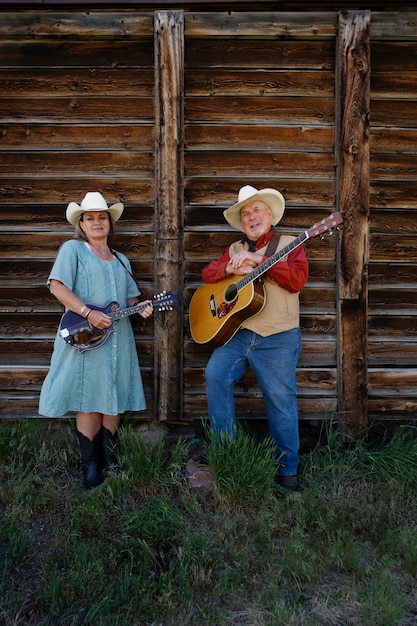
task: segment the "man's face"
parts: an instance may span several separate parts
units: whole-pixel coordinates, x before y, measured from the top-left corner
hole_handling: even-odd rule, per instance
[[[272,212],[269,206],[264,202],[256,200],[257,201],[250,202],[243,206],[240,212],[240,218],[245,233],[248,239],[255,241],[270,230],[271,226],[271,222]]]

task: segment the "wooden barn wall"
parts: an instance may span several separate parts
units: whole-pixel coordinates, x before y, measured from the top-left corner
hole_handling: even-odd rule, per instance
[[[316,20],[302,18],[298,15],[278,15],[271,21],[265,15],[241,14],[236,22],[229,23],[226,15],[210,24],[203,18],[186,29],[185,85],[185,202],[186,300],[190,298],[200,281],[201,268],[230,242],[239,238],[223,219],[223,210],[236,201],[238,189],[248,183],[258,188],[277,187],[286,198],[286,210],[279,227],[295,236],[336,208],[336,177],[334,155],[335,93],[335,45],[337,30],[337,14],[319,15]],[[336,368],[336,337],[335,260],[336,238],[323,240],[315,239],[307,242],[307,252],[310,264],[310,278],[301,295],[302,350],[297,374],[299,418],[322,418],[337,409]],[[188,335],[185,342],[185,369],[184,406],[186,415],[205,415],[204,368],[211,349],[194,343]],[[251,370],[236,385],[236,414],[241,418],[266,417],[256,380]],[[285,38],[275,35],[286,32]]]
[[[370,243],[368,333],[368,412],[372,419],[417,419],[417,163],[417,14],[372,14],[371,31],[371,91],[370,138],[371,154],[370,177]]]
[[[145,287],[152,287],[154,279],[154,55],[152,15],[132,15],[128,21],[129,37],[123,33],[111,14],[52,13],[42,12],[5,13],[0,17],[1,41],[1,72],[0,113],[2,122],[0,162],[1,232],[1,331],[2,347],[0,358],[1,413],[36,416],[39,390],[48,368],[55,333],[62,309],[44,285],[57,251],[62,242],[72,236],[73,228],[65,221],[65,210],[69,201],[80,201],[88,190],[100,190],[110,203],[121,200],[127,207],[117,227],[117,247],[131,258],[134,273]],[[153,324],[142,323],[138,315],[133,320],[149,410],[152,415],[153,379]]]
[[[118,247],[132,259],[134,272],[151,292],[159,286],[161,258],[169,253],[169,233],[155,207],[174,211],[156,184],[164,180],[160,141],[167,129],[155,124],[155,104],[166,99],[164,78],[155,67],[155,31],[155,13],[133,11],[48,12],[44,11],[0,12],[1,89],[0,178],[1,215],[0,236],[0,399],[2,416],[36,416],[39,389],[47,370],[61,308],[44,286],[58,247],[73,232],[63,219],[67,202],[81,199],[87,190],[98,189],[111,201],[122,200],[127,207],[118,227]],[[338,13],[191,13],[184,13],[183,124],[178,141],[171,149],[180,152],[182,196],[176,216],[182,239],[172,235],[172,249],[182,270],[175,275],[175,291],[180,279],[181,308],[170,318],[180,329],[170,345],[160,329],[161,322],[133,320],[149,409],[138,417],[159,416],[159,388],[154,402],[155,382],[160,375],[169,377],[182,399],[174,398],[168,416],[189,420],[206,416],[204,369],[210,350],[191,341],[188,320],[188,302],[200,282],[201,268],[236,236],[222,218],[222,210],[234,202],[241,185],[278,187],[285,196],[287,207],[281,226],[295,236],[338,207],[335,110]],[[368,322],[368,407],[370,419],[412,419],[416,412],[417,379],[416,222],[416,73],[417,39],[416,14],[371,13],[370,240]],[[302,352],[297,373],[300,419],[322,419],[338,409],[337,260],[338,236],[306,242],[311,276],[301,295]],[[236,405],[238,417],[264,418],[263,402],[251,372],[237,384]],[[161,361],[154,347],[167,349],[167,358]]]

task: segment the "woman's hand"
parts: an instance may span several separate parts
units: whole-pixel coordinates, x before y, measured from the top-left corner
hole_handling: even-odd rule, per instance
[[[112,318],[100,311],[91,308],[91,311],[86,318],[89,324],[94,327],[100,329],[104,329],[110,327],[112,322]]]
[[[140,313],[141,316],[146,319],[147,318],[151,316],[153,312],[153,304],[151,300],[146,300],[148,301],[145,301],[141,304],[147,304],[148,306],[143,310]]]

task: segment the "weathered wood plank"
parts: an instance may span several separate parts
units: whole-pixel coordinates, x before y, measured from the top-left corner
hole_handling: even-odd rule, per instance
[[[374,339],[369,337],[368,346],[368,362],[369,368],[380,366],[391,366],[394,372],[398,367],[405,366],[414,366],[417,361],[417,342],[411,336],[407,340],[399,336],[396,342],[390,335],[387,328],[387,338]]]
[[[372,97],[371,105],[372,115],[372,125],[378,127],[380,126],[385,127],[401,126],[403,128],[410,128],[415,129],[417,125],[417,103],[413,100],[404,100],[398,99],[389,101],[389,106],[387,106],[387,100],[383,99],[378,99]]]
[[[55,122],[77,122],[84,123],[88,121],[102,121],[119,123],[128,121],[135,123],[142,121],[150,121],[154,116],[154,105],[152,97],[134,96],[119,99],[115,108],[115,97],[99,96],[75,96],[61,98],[53,96],[42,98],[35,97],[25,98],[6,98],[0,97],[0,116],[4,122],[20,121],[26,120],[26,123],[37,121],[45,122],[55,120]]]
[[[238,123],[252,122],[278,124],[301,124],[334,125],[334,99],[325,97],[321,98],[307,96],[302,99],[295,97],[289,97],[279,98],[271,96],[250,96],[246,97],[240,96],[199,96],[185,98],[185,116],[189,123],[201,122]],[[0,99],[0,114],[2,109]]]
[[[68,69],[60,67],[40,67],[29,70],[24,68],[2,69],[2,97],[33,97],[34,92],[39,97],[49,97],[53,94],[57,96],[92,95],[102,94],[107,96],[128,97],[132,94],[151,97],[154,95],[154,72],[152,68],[125,68],[115,67],[109,68],[74,68]],[[322,90],[326,84],[325,77],[322,77]]]
[[[366,429],[368,417],[367,398],[367,315],[368,287],[367,272],[369,257],[369,160],[370,56],[370,11],[354,11],[339,15],[339,37],[337,57],[337,83],[339,87],[336,100],[338,127],[337,155],[339,183],[339,207],[345,219],[340,239],[340,273],[338,285],[339,325],[338,385],[339,389],[339,410],[342,415],[342,435],[348,438],[362,436]]]
[[[222,176],[231,175],[236,176],[240,174],[242,178],[249,177],[256,171],[259,176],[265,175],[290,176],[308,176],[321,179],[335,179],[336,175],[334,169],[334,158],[331,153],[321,152],[304,152],[301,159],[299,153],[295,152],[260,151],[256,152],[252,150],[251,152],[239,150],[218,151],[188,151],[185,160],[185,175],[190,177],[197,176]]]
[[[389,349],[396,348],[390,343],[393,341],[400,341],[404,338],[407,342],[411,336],[417,342],[417,316],[405,315],[404,313],[386,312],[385,314],[378,311],[369,311],[368,327],[370,340],[378,341],[385,340]]]
[[[328,214],[336,205],[336,185],[334,180],[318,180],[303,178],[299,179],[275,176],[258,178],[256,176],[246,177],[245,182],[240,178],[223,178],[218,176],[211,178],[195,177],[185,180],[184,191],[186,204],[193,205],[203,205],[207,207],[220,206],[224,209],[236,202],[236,196],[243,183],[251,185],[259,189],[269,187],[278,188],[284,196],[286,201],[286,214],[292,205],[318,206],[322,211],[324,206],[329,207]]]
[[[401,181],[396,181],[378,180],[374,182],[371,178],[370,189],[370,205],[372,209],[377,208],[387,207],[391,209],[395,209],[399,208],[403,209],[407,208],[411,209],[415,208],[417,200],[417,181],[413,180],[408,180],[401,184]]]
[[[381,311],[385,311],[389,310],[398,314],[400,313],[417,314],[417,279],[414,284],[404,285],[383,285],[373,286],[369,288],[369,308],[374,313]]]
[[[26,177],[7,177],[7,179],[0,179],[0,198],[4,210],[10,205],[36,204],[40,206],[52,204],[64,207],[75,198],[83,197],[80,188],[94,189],[101,192],[107,198],[112,198],[116,201],[120,201],[126,204],[154,204],[154,179],[148,179],[106,177],[90,176],[86,173],[76,178],[60,176],[56,178],[50,177],[31,177],[29,172]]]
[[[382,397],[398,397],[398,395],[417,398],[417,369],[414,367],[404,369],[396,368],[394,372],[391,368],[369,368],[368,382],[369,398]]]
[[[238,149],[261,149],[265,150],[272,149],[292,150],[301,152],[305,150],[322,152],[326,151],[333,152],[334,138],[334,129],[329,127],[320,127],[308,125],[286,126],[282,125],[278,126],[272,125],[234,123],[227,125],[216,125],[200,123],[188,124],[186,121],[185,130],[185,145],[188,150],[197,149],[214,150],[218,148]]]
[[[407,99],[414,97],[417,89],[417,71],[391,72],[383,71],[385,72],[373,72],[371,76],[371,94],[373,99],[397,100],[402,98]]]
[[[335,81],[334,72],[321,70],[268,70],[260,69],[256,70],[238,69],[231,70],[206,68],[204,69],[196,69],[185,73],[185,93],[186,97],[203,95],[208,96],[230,96],[242,95],[251,96],[258,95],[293,96],[305,96],[334,97]]]
[[[417,147],[417,130],[412,128],[405,129],[393,127],[378,127],[371,122],[370,139],[371,154],[373,155],[379,152],[394,153],[394,152],[409,153],[415,154]]]
[[[38,121],[31,123],[11,122],[5,123],[3,119],[0,123],[0,149],[10,153],[21,150],[39,150],[48,151],[58,146],[63,150],[108,150],[110,146],[116,150],[123,149],[127,150],[150,149],[154,147],[154,131],[153,122],[123,123],[106,124],[82,123],[76,125],[66,124],[61,121],[57,124],[43,124]]]
[[[212,67],[223,68],[244,68],[301,69],[306,70],[311,69],[334,70],[335,64],[335,40],[323,41],[292,41],[240,39],[232,39],[228,37],[216,39],[216,46],[211,38],[201,39],[187,39],[187,45],[185,51],[185,66],[187,71],[201,67],[208,68]]]
[[[417,164],[416,153],[412,154],[401,154],[392,153],[388,154],[372,154],[370,173],[374,184],[379,179],[385,179],[398,180],[399,183],[404,185],[406,179],[415,180],[417,176]]]
[[[394,286],[408,285],[415,288],[415,284],[417,280],[417,276],[415,264],[414,262],[395,262],[397,261],[386,262],[386,261],[375,263],[371,257],[371,262],[369,268],[369,282],[370,286],[384,286],[396,285]]]
[[[381,398],[369,398],[368,405],[368,415],[369,419],[388,420],[415,420],[415,416],[417,412],[417,399],[414,397],[407,398],[404,394],[393,399]]]
[[[155,14],[154,34],[155,42],[155,132],[156,142],[155,245],[155,283],[158,290],[171,289],[177,294],[182,288],[183,280],[182,269],[178,261],[183,258],[183,243],[182,239],[183,225],[183,177],[184,165],[183,161],[184,95],[184,16],[182,11],[160,11]],[[182,413],[182,358],[183,344],[179,318],[181,307],[170,315],[165,316],[161,322],[158,318],[155,328],[155,369],[154,380],[156,417],[160,420],[175,419]]]
[[[412,11],[415,7],[414,3],[409,3],[413,5],[410,12],[396,11],[379,12],[378,10],[372,12],[372,22],[371,27],[372,41],[379,39],[383,39],[385,43],[392,38],[397,40],[408,39],[417,41],[417,13]]]
[[[106,41],[88,40],[84,41],[51,39],[41,40],[20,40],[9,42],[0,39],[0,67],[32,68],[36,69],[40,67],[65,67],[68,72],[70,67],[76,69],[92,67],[111,69],[115,67],[126,68],[140,68],[144,67],[153,68],[153,42],[114,39]]]
[[[395,235],[379,234],[372,234],[370,238],[370,253],[373,262],[395,262],[406,261],[415,262],[417,255],[417,242],[415,236],[399,234]]]
[[[415,235],[416,227],[415,208],[408,209],[404,206],[404,210],[400,209],[393,210],[381,209],[382,210],[373,209],[371,213],[371,233],[377,235],[393,236],[401,235],[403,236],[407,234],[411,235]],[[413,263],[413,257],[409,260]]]
[[[337,23],[335,14],[328,12],[303,13],[263,12],[254,13],[241,11],[237,12],[230,11],[217,13],[198,13],[194,12],[186,14],[185,25],[185,33],[188,38],[212,37],[217,38],[250,37],[263,38],[261,40],[298,38],[303,39],[334,39],[337,33]]]
[[[393,42],[389,41],[376,41],[372,40],[371,46],[372,72],[400,72],[415,71],[415,63],[417,56],[417,41],[397,41]],[[387,23],[389,28],[390,23]]]
[[[64,152],[51,150],[47,152],[27,151],[0,153],[0,177],[24,175],[30,170],[31,176],[48,176],[56,174],[75,175],[87,172],[91,175],[114,175],[139,178],[151,178],[154,173],[154,154],[148,151],[117,150],[113,149],[109,151],[80,150]]]
[[[57,12],[51,11],[45,12],[41,19],[39,11],[27,11],[18,13],[9,11],[2,11],[0,15],[0,34],[3,39],[10,38],[57,37],[61,38],[70,37],[71,39],[88,37],[89,38],[143,37],[152,38],[153,34],[153,13],[110,11]]]

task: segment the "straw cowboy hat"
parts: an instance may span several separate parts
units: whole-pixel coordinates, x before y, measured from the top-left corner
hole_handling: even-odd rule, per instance
[[[109,213],[113,221],[116,222],[122,214],[125,206],[121,203],[116,203],[109,207],[108,206],[106,201],[100,192],[88,192],[85,196],[80,205],[74,202],[69,203],[66,212],[66,219],[74,226],[76,226],[82,214],[87,211],[105,211]]]
[[[270,208],[272,212],[271,223],[274,226],[279,223],[283,215],[285,207],[285,200],[281,193],[271,188],[266,188],[258,190],[250,185],[246,185],[240,189],[238,196],[238,202],[234,205],[223,212],[224,217],[230,225],[238,230],[244,231],[241,223],[240,214],[241,208],[250,202],[258,200],[266,203]]]

